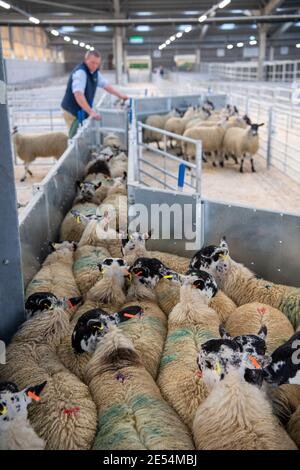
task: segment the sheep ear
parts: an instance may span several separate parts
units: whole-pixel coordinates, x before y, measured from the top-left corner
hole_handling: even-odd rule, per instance
[[[54,253],[55,250],[56,252],[55,243],[51,241],[50,241],[49,240],[48,245]]]
[[[73,249],[73,251],[76,251],[78,246],[78,243],[73,241],[72,243]]]
[[[127,173],[125,170],[123,173],[123,179],[122,177],[123,181],[127,181]]]
[[[98,184],[94,185],[95,190],[99,189],[101,187],[102,183],[101,180]]]
[[[229,250],[228,245],[226,241],[226,237],[224,236],[223,236],[220,241],[220,245],[218,245],[222,248],[227,248],[225,249]]]
[[[73,307],[77,305],[82,302],[83,298],[82,296],[77,296],[79,297],[73,297],[68,299],[68,301],[71,307]]]
[[[266,339],[267,333],[267,328],[264,324],[260,329],[257,335],[261,338],[264,339]]]
[[[143,233],[143,235],[142,235],[144,240],[146,240],[150,238],[151,238],[152,233],[152,229],[151,229],[147,232]]]
[[[257,127],[260,127],[266,124],[262,123],[257,125],[259,126]]]
[[[80,189],[82,186],[82,182],[81,182],[78,180],[76,180],[76,186]]]
[[[228,332],[227,332],[225,328],[221,323],[219,326],[219,333],[221,338],[224,339],[232,339],[232,338]]]

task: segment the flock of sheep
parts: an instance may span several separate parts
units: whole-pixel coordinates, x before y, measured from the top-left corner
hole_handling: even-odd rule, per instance
[[[16,333],[7,349],[7,363],[0,368],[0,448],[9,449],[185,450],[200,449],[296,449],[300,444],[300,384],[299,360],[294,361],[294,344],[300,341],[300,289],[275,284],[258,278],[244,266],[230,258],[228,245],[224,239],[216,246],[204,247],[190,259],[147,249],[146,241],[152,234],[140,233],[123,234],[127,213],[126,179],[127,155],[116,135],[105,137],[104,146],[88,163],[83,181],[76,181],[78,193],[61,226],[59,243],[51,243],[52,251],[26,289],[26,320]]]
[[[253,157],[257,153],[259,146],[258,128],[264,124],[252,123],[248,116],[240,116],[236,106],[227,105],[223,110],[216,111],[212,102],[208,100],[201,108],[194,107],[190,107],[183,113],[176,109],[165,115],[151,115],[147,117],[146,124],[159,129],[163,129],[169,132],[196,140],[202,140],[202,158],[205,163],[211,158],[214,167],[218,164],[223,168],[225,159],[232,158],[236,164],[240,161],[239,171],[243,173],[244,161],[246,157],[250,157],[251,168],[252,172],[255,172]],[[175,140],[178,155],[182,155],[187,160],[195,158],[196,149],[194,144],[182,141]],[[144,140],[147,142],[156,142],[158,147],[163,139],[163,135],[157,130],[144,129]],[[173,147],[174,143],[173,138],[168,144]]]

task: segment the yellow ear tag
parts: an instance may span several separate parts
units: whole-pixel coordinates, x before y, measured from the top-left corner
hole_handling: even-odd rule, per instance
[[[162,277],[165,279],[171,279],[174,277],[171,275],[166,275]]]
[[[48,307],[48,310],[53,310],[53,308],[54,308],[52,304]]]
[[[97,329],[101,331],[104,329],[104,325],[102,323],[101,326],[95,325],[94,327]]]
[[[0,415],[2,415],[2,416],[6,414],[7,412],[7,407],[4,405],[2,405],[2,410],[0,410]]]
[[[219,253],[219,258],[224,259],[222,260],[226,260],[228,257],[228,255],[220,254]]]
[[[76,221],[79,225],[80,221],[80,217],[78,215],[76,218]]]
[[[217,375],[221,375],[221,368],[219,362],[217,362],[214,369],[215,369],[215,371],[219,374]]]

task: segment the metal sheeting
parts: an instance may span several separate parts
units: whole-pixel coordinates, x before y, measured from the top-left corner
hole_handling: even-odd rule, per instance
[[[151,250],[159,250],[184,256],[191,257],[196,250],[200,249],[202,244],[201,203],[200,196],[196,194],[188,194],[172,191],[161,190],[142,187],[138,184],[128,184],[128,223],[129,231],[135,231],[137,228],[143,232],[150,230],[154,231],[151,239],[147,243],[147,248]]]
[[[283,213],[258,210],[246,207],[217,203],[205,199],[203,211],[204,237],[204,245],[218,243],[221,237],[225,235],[229,245],[230,253],[232,258],[244,264],[260,276],[270,281],[290,285],[300,286],[299,242],[300,238],[300,217]]]
[[[167,113],[175,108],[184,109],[188,108],[190,106],[197,106],[202,105],[208,98],[212,101],[218,110],[226,104],[226,94],[211,94],[207,93],[201,95],[197,94],[193,95],[177,96],[152,97],[150,98],[140,98],[136,100],[136,113],[137,119],[144,117],[151,114],[158,114]]]

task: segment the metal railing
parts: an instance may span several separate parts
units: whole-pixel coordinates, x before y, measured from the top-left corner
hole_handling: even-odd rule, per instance
[[[137,181],[149,187],[149,185],[143,176],[160,184],[165,189],[167,188],[174,191],[181,190],[182,185],[178,184],[180,172],[183,166],[190,171],[191,180],[190,184],[187,180],[184,184],[193,191],[201,194],[202,145],[201,141],[192,139],[160,129],[138,122],[137,127]],[[186,142],[195,145],[195,164],[184,160],[168,152],[167,138],[182,142]],[[147,144],[143,140],[143,130],[148,130],[162,135],[164,149],[156,148]],[[143,150],[151,151],[151,157],[153,154],[163,158],[163,167],[144,157]],[[155,176],[143,167],[149,167],[159,174]],[[173,162],[173,169],[167,169],[169,163]],[[177,184],[171,182],[175,180]]]
[[[250,61],[248,62],[233,62],[235,63],[218,62],[201,65],[201,72],[208,73],[211,78],[237,80],[254,81],[258,80],[258,65],[257,61]],[[264,76],[267,81],[276,82],[292,82],[300,79],[300,61],[298,60],[293,61],[283,60],[277,61],[265,61],[264,66]]]

